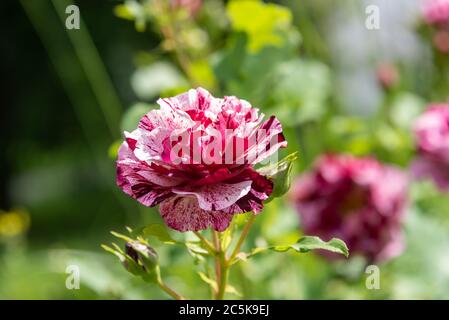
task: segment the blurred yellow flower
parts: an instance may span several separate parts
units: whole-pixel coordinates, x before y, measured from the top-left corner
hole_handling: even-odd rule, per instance
[[[26,233],[29,228],[30,224],[30,218],[29,213],[22,209],[15,209],[8,212],[0,211],[0,237],[14,237]]]

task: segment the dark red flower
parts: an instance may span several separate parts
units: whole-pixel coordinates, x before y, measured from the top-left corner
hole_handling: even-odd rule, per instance
[[[373,158],[358,158],[348,155],[324,155],[317,163],[314,169],[300,177],[295,182],[291,191],[291,197],[299,213],[303,229],[306,234],[319,236],[324,240],[329,240],[334,237],[339,238],[346,242],[351,254],[362,254],[370,260],[385,260],[400,254],[404,247],[401,229],[401,222],[404,212],[406,193],[407,180],[404,174],[396,168],[383,165]]]

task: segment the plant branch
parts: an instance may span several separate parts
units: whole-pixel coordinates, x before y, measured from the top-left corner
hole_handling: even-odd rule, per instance
[[[222,265],[220,261],[220,257],[219,257],[221,250],[220,240],[219,239],[218,232],[214,230],[212,230],[213,244],[214,242],[215,252],[215,259],[214,257],[215,263],[215,271],[216,275],[217,289],[215,293],[215,294],[216,299],[218,297],[218,293],[220,290],[221,285],[222,269]]]
[[[227,264],[231,263],[240,251],[242,245],[248,234],[255,219],[256,215],[253,213],[252,213],[245,226],[235,247],[231,255],[227,261]]]
[[[165,283],[162,279],[159,268],[158,268],[156,272],[157,272],[157,283],[160,288],[176,300],[186,300],[186,298],[179,294],[168,286]]]
[[[225,252],[221,251],[219,254],[219,263],[221,267],[220,280],[220,285],[218,286],[218,290],[216,298],[218,300],[223,300],[227,285],[228,275],[230,266],[228,266],[225,255]]]

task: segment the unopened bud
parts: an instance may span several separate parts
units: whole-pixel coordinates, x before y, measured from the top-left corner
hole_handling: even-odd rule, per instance
[[[128,256],[130,256],[135,263],[142,266],[142,267],[145,272],[149,272],[153,270],[157,264],[158,260],[158,256],[155,250],[149,246],[141,242],[137,241],[127,242],[125,246],[125,251]]]
[[[399,79],[399,75],[397,70],[395,66],[391,64],[385,63],[381,63],[383,64],[378,65],[376,72],[378,81],[382,87],[386,90],[387,90],[393,87],[398,83]]]

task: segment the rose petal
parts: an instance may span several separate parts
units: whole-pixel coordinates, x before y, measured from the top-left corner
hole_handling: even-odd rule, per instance
[[[159,210],[162,217],[167,225],[172,228],[181,232],[190,231],[197,231],[206,229],[210,227],[217,231],[224,231],[229,225],[232,219],[233,215],[222,211],[210,211],[204,210],[199,207],[197,199],[194,197],[174,197],[161,203]]]
[[[219,183],[211,185],[202,186],[189,191],[189,188],[179,189],[173,189],[173,193],[181,195],[192,195],[196,197],[199,203],[199,207],[205,210],[212,210],[212,211],[225,209],[247,194],[248,194],[251,189],[252,181],[243,181],[243,182],[232,184]]]

